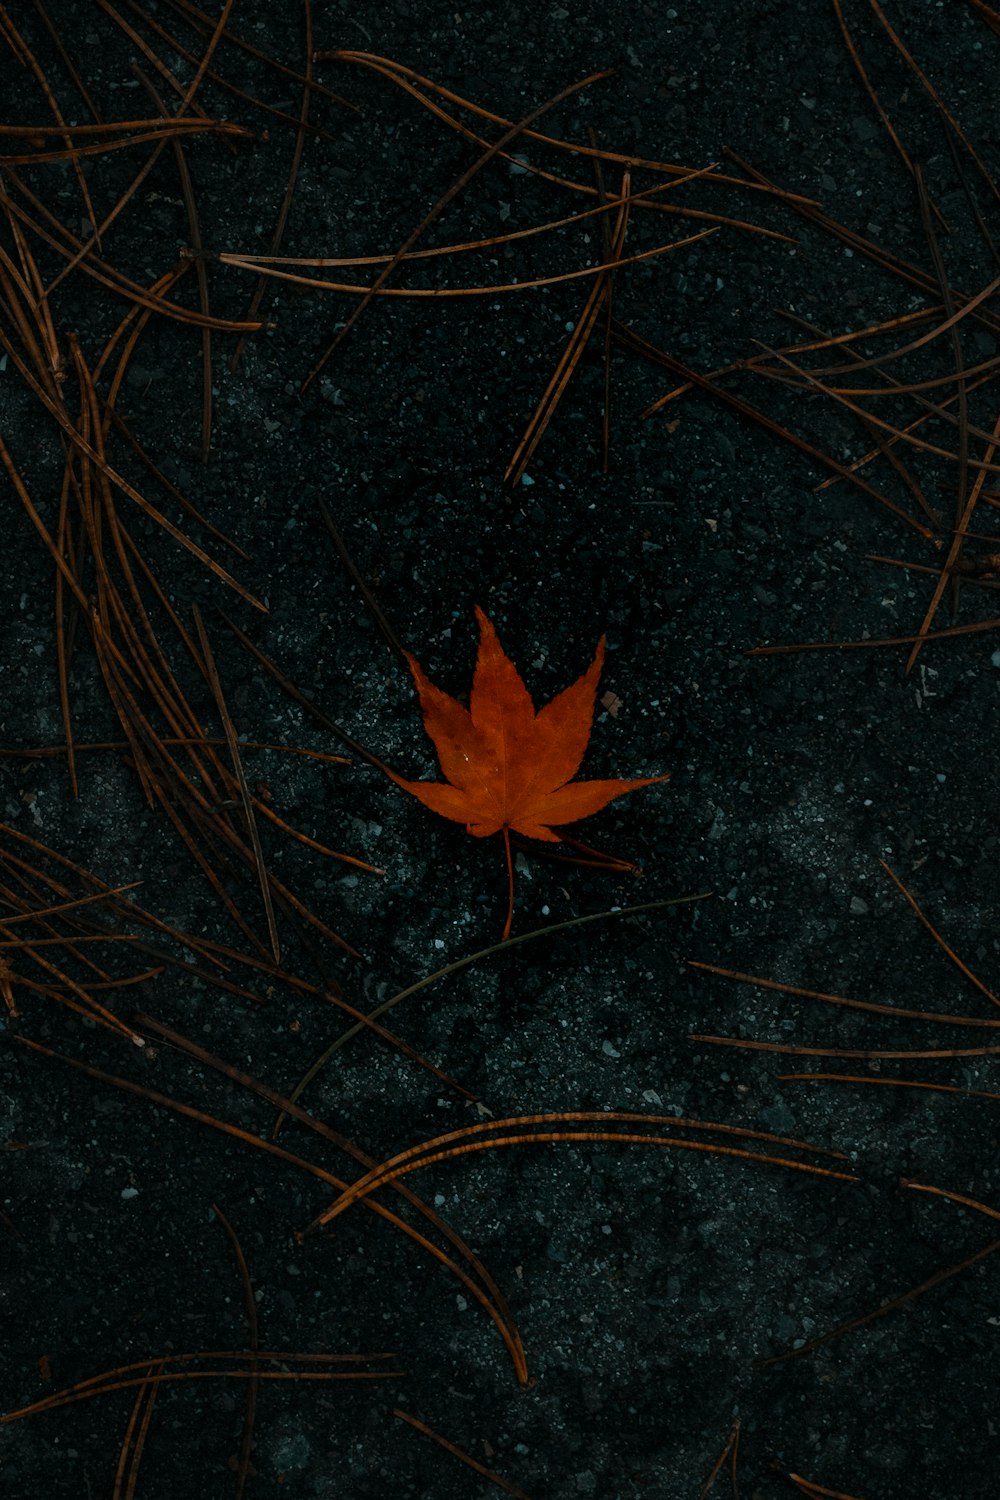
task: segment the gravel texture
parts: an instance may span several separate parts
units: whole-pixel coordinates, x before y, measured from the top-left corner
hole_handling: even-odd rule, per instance
[[[247,1495],[313,1499],[499,1494],[491,1483],[392,1414],[403,1409],[536,1500],[695,1500],[739,1418],[739,1495],[842,1494],[867,1500],[995,1495],[997,1266],[989,1255],[892,1312],[797,1359],[760,1364],[902,1295],[991,1243],[985,1213],[901,1185],[910,1179],[1000,1208],[993,1097],[875,1086],[892,1078],[996,1091],[990,1054],[920,1060],[803,1058],[691,1040],[705,1034],[824,1049],[981,1049],[984,1031],[834,1006],[692,969],[690,960],[908,1010],[998,1019],[921,923],[880,863],[891,865],[951,948],[987,986],[1000,984],[998,839],[995,827],[997,636],[987,630],[928,644],[907,674],[907,646],[748,657],[753,646],[913,635],[936,580],[873,557],[932,567],[942,555],[911,525],[813,460],[699,389],[640,419],[679,380],[631,352],[612,352],[610,469],[602,475],[603,330],[599,325],[519,485],[503,475],[590,292],[584,279],[474,298],[383,298],[367,309],[304,395],[300,385],[358,299],[274,281],[236,373],[233,335],[215,335],[212,453],[200,463],[201,357],[198,330],[154,316],[139,337],[118,406],[158,466],[249,558],[236,559],[174,508],[114,436],[108,457],[269,607],[258,612],[121,501],[178,616],[200,605],[234,724],[244,739],[338,752],[339,745],[238,646],[219,606],[352,738],[408,777],[437,774],[410,680],[329,541],[319,500],[406,649],[453,695],[467,693],[475,656],[474,604],[486,609],[539,705],[584,671],[603,632],[608,654],[584,776],[673,775],[570,831],[643,867],[641,880],[518,852],[515,933],[635,903],[713,892],[703,901],[545,935],[442,978],[393,1010],[385,1023],[477,1098],[474,1104],[380,1041],[359,1037],[333,1059],[302,1102],[376,1159],[489,1118],[581,1110],[678,1114],[837,1148],[856,1184],[670,1147],[592,1141],[514,1146],[442,1162],[406,1179],[472,1246],[511,1304],[532,1380],[521,1389],[496,1328],[459,1281],[363,1208],[297,1243],[333,1189],[247,1144],[23,1048],[21,1035],[262,1136],[272,1108],[165,1043],[141,1052],[41,996],[23,993],[0,1050],[0,1237],[5,1412],[120,1364],[247,1345],[246,1307],[221,1208],[241,1242],[254,1286],[261,1349],[392,1353],[388,1380],[260,1384]],[[538,128],[605,151],[739,174],[723,147],[853,230],[934,274],[917,193],[852,66],[831,5],[801,1],[454,7],[314,2],[314,48],[366,48],[514,121],[589,73],[615,71],[549,111]],[[499,938],[507,893],[501,846],[434,817],[372,768],[247,750],[247,773],[289,823],[386,873],[338,864],[265,827],[269,866],[362,956],[302,938],[280,915],[286,968],[364,1008]],[[777,231],[772,239],[732,226],[615,275],[615,317],[700,373],[800,336],[778,309],[838,334],[934,303],[772,196],[723,182],[676,188],[673,201]],[[391,254],[476,158],[476,150],[391,81],[356,62],[322,60],[315,76],[358,108],[316,98],[281,253],[304,257]],[[115,885],[141,879],[136,898],[168,923],[239,948],[246,944],[121,752],[81,753],[78,799],[59,760],[0,758],[2,818]],[[330,1003],[251,973],[252,1002],[170,967],[107,1003],[126,1019],[138,1007],[285,1094],[344,1024]],[[8,485],[0,627],[0,739],[17,749],[60,742],[51,561]],[[205,81],[200,104],[255,131],[233,150],[209,135],[185,146],[207,250],[267,253],[296,132]],[[0,1487],[11,1500],[110,1500],[135,1392],[120,1391],[0,1427]],[[936,110],[862,0],[843,7],[873,84],[952,233],[937,232],[952,287],[973,294],[995,277]],[[247,1382],[222,1379],[165,1384],[152,1414],[136,1497],[234,1495]],[[996,168],[995,37],[976,6],[919,2],[885,10],[989,167]],[[479,171],[420,242],[430,247],[495,236],[578,212],[590,200],[498,158]],[[387,285],[433,288],[521,282],[594,265],[602,248],[594,220],[483,251],[416,262]],[[171,148],[106,239],[107,261],[149,286],[192,240]],[[129,68],[139,52],[104,7],[58,0],[48,10],[107,118],[139,118],[152,109]],[[54,527],[63,462],[59,435],[8,360],[0,377],[0,431],[47,524]],[[746,375],[722,384],[843,464],[873,445],[851,412],[819,394]],[[57,333],[95,361],[128,305],[78,274],[52,298]],[[297,71],[305,55],[301,8],[235,3],[230,25]],[[69,674],[78,741],[121,737],[83,629]],[[300,85],[224,43],[213,65],[259,99],[296,116]],[[57,88],[68,121],[88,119],[31,4],[9,10]],[[79,232],[81,193],[69,166],[26,168],[23,180]],[[94,204],[105,212],[144,159],[142,146],[88,162]],[[5,53],[6,120],[49,122],[36,82]],[[255,278],[209,257],[212,312],[241,318]],[[706,225],[634,209],[625,248],[632,255]],[[203,722],[219,733],[210,693],[160,614],[164,649]],[[926,451],[911,458],[931,505],[951,515],[959,467]],[[336,1147],[291,1124],[282,1143],[350,1182],[361,1171]],[[533,165],[592,187],[589,162],[519,140],[510,149]],[[989,619],[988,590],[946,594],[934,628]],[[947,335],[898,369],[907,380],[955,368]],[[886,460],[863,471],[907,514],[922,514]],[[989,327],[961,321],[966,365],[997,353]],[[198,53],[206,43],[171,6],[148,11]],[[977,208],[995,231],[997,204],[958,148]],[[227,887],[262,934],[259,892],[234,876]],[[778,1079],[807,1069],[858,1074],[863,1084]],[[194,72],[122,6],[186,85]],[[991,429],[990,387],[970,398],[970,421]],[[940,421],[920,431],[953,449],[956,429]],[[889,422],[914,409],[888,401],[870,407]],[[361,282],[372,268],[305,272]],[[634,191],[663,180],[635,167]],[[173,295],[196,306],[192,276]]]

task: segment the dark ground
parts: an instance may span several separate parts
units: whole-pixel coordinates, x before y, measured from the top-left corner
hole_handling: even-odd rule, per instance
[[[249,1496],[484,1496],[498,1490],[391,1414],[400,1406],[537,1500],[694,1500],[739,1416],[741,1496],[795,1494],[789,1473],[864,1500],[996,1493],[998,1266],[989,1257],[866,1327],[771,1369],[753,1363],[864,1314],[991,1242],[984,1214],[898,1185],[906,1177],[1000,1207],[994,1098],[776,1078],[804,1060],[689,1041],[697,1032],[824,1048],[978,1048],[983,1032],[836,1008],[689,970],[690,959],[909,1009],[993,1017],[879,867],[891,864],[950,945],[988,985],[997,983],[996,634],[931,642],[907,676],[907,647],[746,658],[752,645],[908,635],[920,627],[935,580],[867,559],[873,553],[930,565],[938,555],[912,528],[846,483],[815,493],[822,467],[696,391],[640,422],[675,377],[628,353],[613,354],[611,472],[600,474],[601,336],[595,336],[519,488],[502,474],[588,295],[589,280],[542,289],[463,300],[383,300],[368,309],[304,398],[298,386],[355,301],[271,282],[263,307],[272,322],[231,375],[232,336],[217,335],[212,461],[199,464],[200,360],[198,331],[154,317],[140,339],[119,404],[155,461],[252,560],[218,555],[270,609],[254,612],[148,521],[135,525],[179,614],[200,601],[236,728],[247,739],[339,749],[238,647],[215,612],[220,604],[345,731],[408,776],[434,772],[410,680],[333,551],[317,510],[321,498],[401,640],[451,693],[466,693],[474,659],[473,604],[485,607],[540,704],[583,670],[604,630],[616,716],[599,709],[584,775],[674,775],[572,831],[643,866],[641,882],[525,854],[519,860],[515,932],[618,905],[714,890],[701,904],[583,927],[485,959],[397,1007],[387,1022],[498,1117],[569,1109],[659,1110],[799,1137],[848,1152],[862,1182],[843,1186],[740,1160],[608,1143],[513,1147],[445,1163],[407,1179],[473,1246],[510,1300],[535,1383],[522,1391],[494,1326],[445,1270],[361,1208],[299,1246],[292,1236],[330,1201],[331,1190],[236,1141],[23,1049],[15,1032],[266,1135],[273,1112],[165,1045],[144,1056],[51,1001],[24,992],[1,1057],[2,1188],[4,1411],[117,1365],[183,1351],[245,1348],[247,1322],[233,1253],[210,1205],[232,1221],[255,1283],[262,1348],[323,1352],[392,1350],[392,1381],[260,1387]],[[931,262],[915,191],[853,70],[829,3],[454,7],[431,4],[314,4],[315,48],[363,47],[401,62],[511,120],[604,66],[617,71],[548,115],[541,128],[609,150],[705,166],[727,145],[778,183],[927,270]],[[506,894],[501,849],[431,815],[372,768],[246,751],[288,822],[387,871],[351,871],[265,828],[267,861],[363,958],[321,944],[321,962],[361,1008],[499,937]],[[699,182],[677,200],[796,235],[796,245],[734,229],[617,274],[615,313],[645,338],[702,371],[792,338],[779,306],[839,333],[916,309],[928,299],[760,193]],[[334,138],[307,140],[283,251],[296,256],[391,252],[474,159],[475,151],[391,83],[355,64],[318,62],[317,77],[360,107],[315,100],[312,118]],[[246,946],[120,753],[81,754],[78,801],[60,760],[0,760],[3,817],[114,884],[143,880],[137,899],[171,924]],[[328,1004],[251,976],[255,1005],[170,969],[107,1003],[126,1018],[138,1006],[286,1093],[342,1025]],[[304,1102],[378,1158],[486,1116],[379,1042],[358,1039],[334,1061]],[[60,742],[50,559],[8,487],[0,737],[15,748]],[[134,1392],[124,1391],[0,1427],[3,1496],[110,1497]],[[231,1496],[246,1389],[225,1379],[165,1386],[153,1413],[137,1496]],[[994,277],[935,111],[861,0],[844,5],[873,81],[953,230],[942,251],[954,286],[973,293]],[[272,121],[268,140],[235,150],[208,136],[186,147],[208,248],[266,252],[295,137]],[[994,168],[997,40],[971,6],[920,2],[890,14],[983,157]],[[492,161],[427,234],[432,245],[491,235],[576,212],[581,201],[556,184]],[[392,285],[509,283],[593,264],[600,245],[593,222],[497,250],[427,262]],[[105,245],[106,258],[148,286],[191,239],[169,150]],[[100,7],[59,0],[48,11],[109,118],[147,112],[127,68],[136,50]],[[0,381],[1,431],[44,516],[54,524],[62,459],[55,432],[8,362]],[[745,377],[729,386],[842,461],[868,450],[872,439],[826,398]],[[991,1056],[923,1061],[817,1060],[829,1070],[995,1090]],[[76,330],[92,363],[127,305],[81,277],[63,282],[56,331]],[[296,69],[304,58],[300,9],[236,2],[230,24]],[[70,675],[78,740],[121,737],[82,632]],[[270,104],[298,113],[298,84],[224,45],[217,66]],[[67,119],[85,118],[30,4],[9,11],[59,85]],[[143,161],[140,148],[93,160],[88,177],[101,211]],[[24,175],[78,229],[81,203],[72,170],[57,164]],[[6,119],[47,122],[45,99],[5,53]],[[210,265],[212,311],[240,318],[254,282],[245,271]],[[635,211],[626,248],[632,254],[700,226]],[[912,461],[933,503],[951,512],[957,468],[925,454]],[[359,1168],[294,1126],[285,1144],[353,1180]],[[261,114],[204,83],[202,107],[261,129]],[[209,692],[172,641],[173,668],[217,733]],[[533,162],[591,184],[587,162],[520,143]],[[200,542],[205,536],[165,501],[120,444],[111,457]],[[287,969],[316,981],[314,960],[280,916]],[[883,460],[865,472],[908,511],[914,502]],[[991,333],[964,322],[967,364],[996,352]],[[963,589],[958,623],[994,613],[988,591]],[[231,888],[263,932],[254,883]],[[918,373],[952,369],[942,338]],[[996,204],[976,178],[976,201],[996,231]],[[165,4],[149,11],[203,48]],[[993,426],[988,390],[975,420]]]

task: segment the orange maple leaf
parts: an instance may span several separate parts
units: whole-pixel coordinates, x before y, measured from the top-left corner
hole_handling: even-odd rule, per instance
[[[503,833],[509,878],[509,906],[503,938],[509,938],[513,906],[513,870],[510,846],[510,832],[548,842],[561,842],[553,826],[571,823],[595,813],[616,798],[638,788],[668,779],[667,775],[629,780],[572,781],[583,759],[591,732],[597,684],[603,667],[605,638],[600,639],[592,665],[581,677],[537,712],[515,665],[503,651],[493,624],[477,605],[480,641],[468,709],[431,682],[412,653],[405,654],[417,687],[426,730],[436,748],[445,782],[412,782],[386,768],[393,781],[443,817],[465,824],[469,833],[480,838]]]

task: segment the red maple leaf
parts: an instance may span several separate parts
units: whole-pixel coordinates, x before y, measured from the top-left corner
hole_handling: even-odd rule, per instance
[[[393,781],[443,817],[465,824],[469,833],[481,838],[503,833],[509,877],[509,908],[503,938],[509,937],[513,905],[513,871],[510,847],[510,832],[548,842],[561,842],[554,828],[594,814],[616,798],[638,788],[668,779],[666,775],[628,780],[611,779],[574,782],[591,734],[597,684],[603,667],[605,638],[599,641],[593,663],[579,679],[537,712],[516,667],[503,651],[491,620],[476,606],[480,638],[469,709],[434,685],[411,653],[405,654],[418,690],[425,728],[436,748],[445,782],[412,782],[388,770]]]

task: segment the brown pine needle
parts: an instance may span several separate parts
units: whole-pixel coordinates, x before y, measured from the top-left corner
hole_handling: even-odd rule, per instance
[[[915,1089],[949,1094],[966,1098],[978,1098],[1000,1101],[1000,1093],[967,1088],[959,1086],[913,1080],[863,1075],[852,1075],[823,1072],[777,1074],[777,1081],[818,1081],[873,1086],[883,1086]]]
[[[713,1488],[725,1464],[729,1459],[732,1490],[735,1500],[740,1500],[737,1482],[737,1464],[741,1423],[741,1419],[737,1418],[733,1424],[724,1447],[718,1456],[708,1477],[699,1491],[697,1500],[705,1500]]]
[[[571,928],[614,917],[623,917],[706,899],[713,893],[704,892],[696,895],[620,908],[570,919],[501,941],[447,964],[388,998],[367,1015],[366,1024],[376,1020],[393,1007],[436,981],[490,956],[510,952],[522,944]],[[290,1097],[295,1102],[342,1047],[363,1030],[364,1026],[360,1022],[345,1031],[316,1059],[291,1092]],[[284,1120],[280,1115],[273,1131],[276,1137]]]
[[[235,1257],[243,1295],[248,1327],[248,1347],[254,1356],[253,1367],[256,1368],[259,1345],[259,1332],[256,1296],[243,1250],[232,1224],[214,1201],[212,1207],[230,1243]],[[245,1411],[237,1469],[236,1490],[237,1500],[242,1500],[249,1475],[259,1382],[252,1379],[247,1384]]]
[[[602,308],[610,308],[610,301],[613,271],[609,268],[596,279],[581,314],[547,387],[509,464],[504,476],[506,482],[516,485],[523,476],[535,450],[549,424],[588,343]],[[609,236],[604,258],[610,268],[621,261],[629,218],[627,201],[630,185],[630,177],[626,171],[623,180],[615,224]]]
[[[839,1325],[830,1331],[799,1346],[776,1355],[754,1361],[755,1368],[775,1365],[810,1353],[844,1335],[879,1319],[904,1306],[938,1285],[967,1269],[1000,1249],[1000,1240],[996,1240],[955,1264],[937,1272],[919,1284],[883,1303],[877,1308]]]
[[[519,1500],[531,1500],[525,1492],[474,1459],[455,1444],[430,1428],[427,1424],[398,1408],[393,1408],[393,1416],[407,1423],[421,1433],[430,1438],[442,1448],[456,1457],[467,1466],[507,1493]]]
[[[254,810],[254,800],[251,796],[243,768],[235,729],[229,714],[211,646],[198,607],[192,607],[208,683],[212,691],[223,727],[229,752],[237,782],[247,828],[251,841],[265,911],[272,954],[276,965],[280,964],[280,946],[271,893],[270,877],[265,862]]]
[[[879,862],[906,900],[922,924],[949,959],[970,982],[988,999],[994,1004],[1000,1006],[1000,999],[989,990],[985,985],[963,962],[932,925],[915,899],[886,861],[880,860]]]
[[[677,1116],[617,1111],[564,1111],[506,1118],[463,1127],[407,1149],[371,1170],[350,1187],[299,1235],[300,1239],[410,1171],[475,1152],[519,1144],[535,1144],[574,1140],[656,1145],[739,1158],[774,1165],[842,1181],[859,1181],[853,1174],[741,1148],[682,1138],[603,1130],[539,1131],[533,1127],[552,1124],[617,1123],[667,1124],[697,1131],[704,1130],[845,1160],[844,1153],[799,1140],[735,1126]],[[521,1133],[481,1139],[488,1132],[515,1129]]]
[[[883,1003],[858,1000],[834,994],[812,990],[698,961],[688,961],[690,967],[722,977],[761,988],[838,1005],[857,1010],[875,1013],[898,1019],[928,1021],[938,1024],[967,1026],[977,1028],[995,1029],[1000,1027],[1000,1020],[979,1017],[913,1010]]]
[[[845,1492],[828,1488],[814,1483],[793,1472],[789,1472],[788,1479],[810,1500],[860,1500],[862,1498]]]

